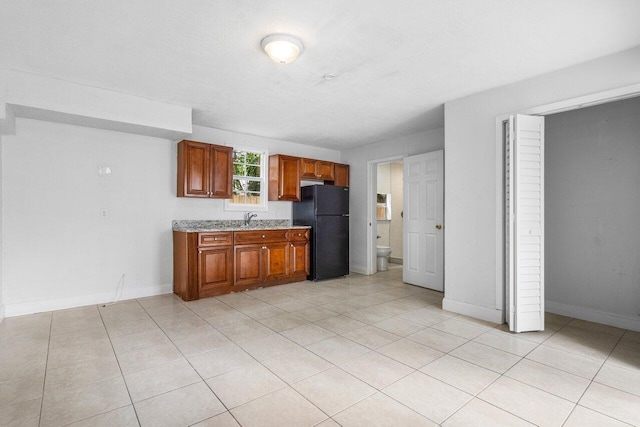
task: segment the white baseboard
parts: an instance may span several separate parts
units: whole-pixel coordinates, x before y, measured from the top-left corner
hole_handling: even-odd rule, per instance
[[[389,262],[391,263],[398,264],[402,265],[403,263],[403,258],[400,258],[390,257]]]
[[[488,308],[467,303],[450,300],[445,297],[442,302],[442,308],[445,310],[490,322],[499,324],[503,323],[503,315],[502,310]]]
[[[349,271],[350,269],[350,272],[366,275],[368,275],[368,273],[366,267],[351,265]]]
[[[0,305],[0,322],[1,324],[5,317],[5,310],[3,305]]]
[[[50,311],[77,307],[98,304],[109,303],[114,300],[114,292],[78,296],[37,301],[10,304],[5,304],[5,313],[6,317],[10,317]],[[165,294],[173,292],[173,284],[164,284],[166,285],[124,289],[123,294],[120,300],[125,300]]]
[[[545,301],[545,310],[552,313],[607,325],[635,331],[640,331],[640,318],[636,317],[622,316],[610,313],[572,305],[549,301]]]

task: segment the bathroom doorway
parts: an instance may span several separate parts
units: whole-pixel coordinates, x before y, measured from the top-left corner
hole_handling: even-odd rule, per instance
[[[375,234],[374,251],[375,260],[373,273],[387,271],[391,268],[399,269],[403,262],[403,160],[401,159],[383,160],[376,163],[374,168],[376,174],[374,196],[372,210],[372,227]]]

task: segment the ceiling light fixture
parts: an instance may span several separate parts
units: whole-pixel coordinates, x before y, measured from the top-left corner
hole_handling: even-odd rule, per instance
[[[261,45],[264,50],[271,59],[276,62],[282,64],[288,64],[294,62],[303,50],[304,48],[302,42],[294,36],[283,34],[274,34],[266,37],[262,40]]]

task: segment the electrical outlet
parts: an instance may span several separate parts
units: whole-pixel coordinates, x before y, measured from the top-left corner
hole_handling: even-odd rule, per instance
[[[112,171],[110,166],[99,166],[98,171],[98,175],[103,177],[105,176],[109,176],[112,172]]]
[[[103,219],[105,219],[109,216],[109,212],[108,209],[101,209],[100,214]]]

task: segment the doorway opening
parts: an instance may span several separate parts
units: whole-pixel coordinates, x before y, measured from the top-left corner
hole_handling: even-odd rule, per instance
[[[442,292],[444,288],[444,150],[436,150],[430,152],[408,156],[368,161],[368,223],[369,231],[367,235],[367,274],[375,274],[377,270],[377,236],[385,237],[378,233],[377,217],[384,212],[387,197],[378,197],[378,165],[402,159],[403,178],[402,183],[402,209],[399,216],[402,221],[402,282]]]
[[[545,223],[544,238],[543,273],[546,283],[541,302],[547,312],[631,330],[640,330],[640,322],[637,317],[640,310],[637,282],[640,278],[637,260],[640,255],[640,229],[634,224],[640,213],[640,200],[636,191],[640,183],[640,98],[636,89],[627,92],[624,96],[602,97],[589,102],[557,109],[539,107],[537,113],[545,116],[544,184],[545,202],[541,215]],[[509,297],[505,301],[505,314],[509,311]]]
[[[368,161],[368,221],[369,229],[367,235],[367,274],[372,275],[378,273],[378,246],[387,246],[391,252],[387,261],[387,267],[394,267],[402,264],[402,217],[403,183],[400,181],[400,191],[396,191],[394,197],[391,186],[391,165],[395,163],[394,170],[399,165],[402,172],[404,155]],[[400,222],[400,248],[394,251],[391,245],[391,223],[395,218],[395,228]],[[397,201],[400,201],[400,212],[397,211]],[[396,236],[394,242],[398,241]],[[398,180],[396,176],[396,185]]]
[[[375,269],[379,272],[388,270],[395,265],[402,265],[403,261],[403,160],[397,160],[390,162],[377,163],[376,210],[376,252],[377,257]]]

